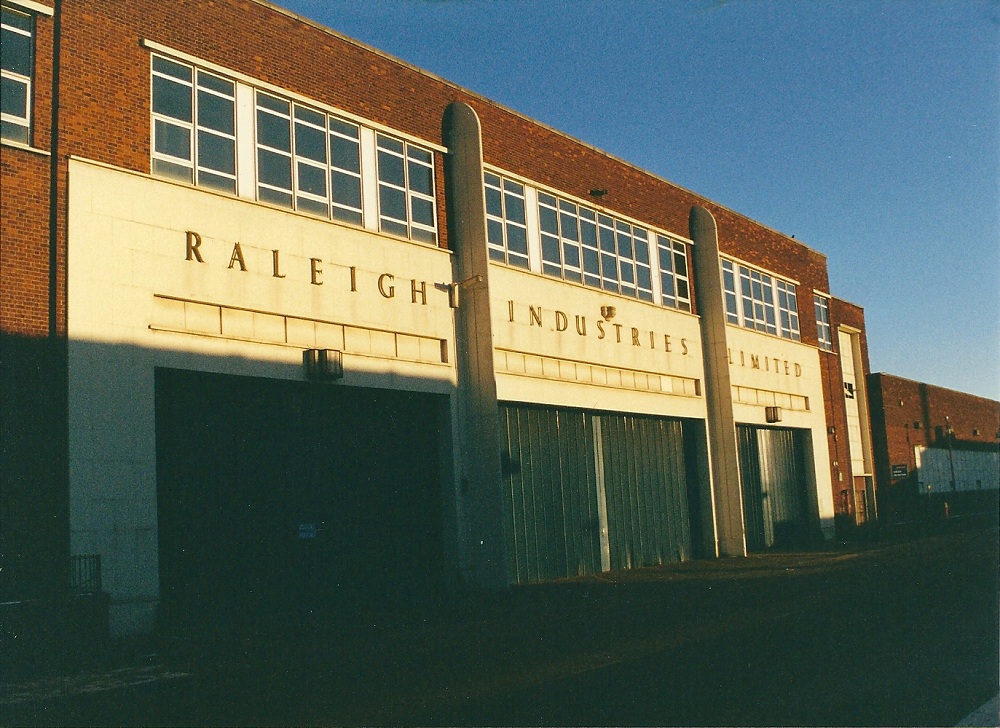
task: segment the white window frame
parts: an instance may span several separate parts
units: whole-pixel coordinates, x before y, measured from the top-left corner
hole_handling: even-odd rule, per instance
[[[817,335],[818,345],[821,350],[829,352],[834,352],[834,342],[832,336],[832,327],[830,319],[830,297],[814,291],[813,297],[814,299],[814,308],[817,325]]]
[[[434,152],[426,147],[415,145],[403,138],[389,134],[376,132],[376,176],[379,193],[379,230],[384,233],[401,236],[419,242],[436,245],[438,241],[437,225],[436,180],[434,165]],[[402,161],[404,180],[402,185],[382,177],[381,166],[378,161],[379,152],[396,157]],[[393,217],[384,213],[382,208],[383,188],[403,193],[405,208],[405,219]],[[429,169],[431,182],[431,194],[422,193],[412,188],[410,167],[411,163]],[[429,225],[417,222],[413,218],[414,202],[424,202],[430,204],[432,223]],[[384,139],[403,146],[401,152],[384,146],[379,142]],[[391,229],[386,229],[388,225],[402,227],[406,231],[401,233]],[[430,160],[426,161],[418,157],[417,153],[429,155]]]
[[[775,290],[773,277],[756,269],[740,266],[738,270],[739,274],[739,287],[738,292],[740,303],[740,312],[743,317],[743,326],[774,335],[778,334],[775,301]]]
[[[255,167],[257,171],[255,182],[256,188],[256,197],[259,201],[290,209],[295,209],[296,171],[294,152],[293,103],[288,99],[257,89],[254,98],[254,151]],[[288,188],[261,180],[261,152],[274,155],[288,161]],[[265,118],[273,117],[288,128],[288,149],[283,149],[261,142],[261,117],[262,113]],[[280,111],[261,104],[262,99],[272,99],[281,104],[287,105],[287,114]],[[288,197],[287,204],[275,199],[265,199],[264,195],[269,193]]]
[[[32,137],[33,99],[33,79],[35,60],[35,49],[36,21],[33,15],[4,3],[2,7],[3,12],[23,17],[27,19],[31,29],[27,30],[3,23],[1,32],[8,32],[28,38],[30,47],[29,63],[30,71],[28,75],[21,74],[12,69],[0,68],[0,77],[7,82],[23,86],[25,98],[25,111],[24,116],[6,113],[0,113],[0,128],[12,127],[17,130],[23,130],[23,135],[13,136],[3,135],[2,140],[19,144],[30,145]]]
[[[261,199],[261,190],[288,196],[288,204],[275,200],[260,200],[311,215],[345,224],[363,225],[364,217],[363,161],[361,151],[361,129],[359,125],[311,106],[258,89],[255,93],[254,114],[255,126],[260,113],[274,117],[289,127],[289,150],[284,150],[264,144],[259,137],[259,129],[255,129],[255,159],[259,160],[258,154],[260,150],[286,158],[290,161],[290,187],[286,188],[260,181],[259,168],[256,181],[257,199]],[[342,174],[356,180],[360,197],[358,206],[348,205],[334,197],[334,174]],[[356,146],[358,171],[340,166],[333,159],[331,144],[333,138],[343,139]],[[300,130],[309,130],[322,137],[323,159],[319,160],[303,153],[299,143]],[[305,190],[302,182],[303,168],[311,169],[322,175],[324,194]],[[271,98],[288,105],[288,115],[258,104],[261,97]],[[350,136],[333,127],[335,123],[352,127],[356,133]],[[344,211],[350,217],[338,216],[337,211]],[[319,117],[312,120],[309,116]]]
[[[539,191],[536,196],[536,207],[538,211],[538,228],[542,252],[546,240],[558,247],[559,261],[542,257],[540,265],[542,274],[648,302],[656,302],[656,286],[653,275],[655,253],[651,244],[652,231],[647,228],[613,216],[551,192]],[[596,247],[585,243],[584,226],[593,227]],[[542,229],[541,219],[546,215],[555,217],[555,229]],[[586,264],[587,251],[597,256],[597,270],[589,270]],[[579,258],[579,263],[567,260],[567,256]],[[640,281],[642,270],[648,283],[644,284]],[[639,254],[643,248],[646,255]],[[624,253],[631,248],[631,254]]]
[[[527,270],[530,265],[530,246],[528,242],[528,209],[524,184],[484,169],[484,190],[487,200],[486,210],[487,224],[487,244],[491,260]],[[525,242],[525,252],[512,251],[510,247],[511,234],[512,230],[520,230]],[[520,200],[524,218],[523,222],[514,219],[510,212],[511,200]],[[492,191],[492,196],[498,196],[500,204],[500,216],[490,212],[489,200]]]
[[[403,192],[406,206],[405,238],[434,245],[439,243],[438,226],[436,152],[446,150],[432,143],[412,141],[408,136],[375,123],[370,124],[351,114],[337,111],[236,72],[144,39],[141,44],[150,51],[150,90],[155,76],[163,76],[187,87],[193,99],[189,119],[182,119],[150,110],[151,165],[154,175],[198,185],[198,172],[203,171],[231,178],[237,196],[296,210],[303,206],[300,200],[320,202],[319,196],[300,189],[300,164],[319,168],[318,160],[295,153],[295,125],[304,122],[296,117],[296,109],[301,108],[325,116],[327,215],[321,215],[317,207],[304,212],[343,224],[358,225],[372,231],[382,231],[379,197],[380,183]],[[202,169],[197,160],[198,118],[198,90],[214,91],[198,87],[199,74],[205,74],[233,84],[234,125],[233,135],[226,135],[234,147],[235,174],[230,175],[208,168]],[[402,187],[380,180],[378,169],[378,140],[381,136],[402,145],[404,183]],[[258,160],[260,149],[288,158],[291,164],[291,189],[261,181]],[[259,142],[257,113],[273,114],[289,124],[290,150],[278,149]],[[170,124],[187,134],[187,158],[179,157],[157,150],[156,122]],[[335,137],[353,142],[358,148],[358,169],[337,166],[329,143]],[[360,206],[334,199],[334,173],[359,180]],[[190,70],[190,81],[152,69],[154,57]],[[258,98],[262,94],[288,105],[288,116],[260,106]],[[260,199],[260,189],[270,190],[290,197],[291,202]],[[349,138],[333,125],[334,121],[355,127],[358,131],[357,138]],[[420,189],[410,178],[419,171],[426,176],[429,190]],[[173,170],[156,171],[155,159],[175,165]],[[338,215],[336,211],[346,211],[351,220]],[[389,220],[402,226],[404,220]]]
[[[237,143],[238,122],[237,115],[237,84],[233,80],[179,60],[157,54],[150,54],[150,114],[151,118],[150,137],[151,170],[153,174],[171,179],[180,179],[180,177],[155,170],[158,161],[189,170],[188,183],[236,195],[239,178],[239,151]],[[187,87],[191,95],[191,114],[188,120],[156,112],[154,108],[154,82],[156,78],[163,78],[173,83]],[[233,133],[229,134],[198,123],[199,96],[201,92],[230,101],[233,108]],[[233,173],[207,167],[199,162],[198,139],[202,133],[230,141],[233,146]],[[188,157],[182,158],[157,150],[157,123],[183,129],[188,133]],[[156,58],[188,69],[191,75],[189,81],[156,69],[155,64]],[[229,96],[199,83],[201,76],[216,79],[233,86],[233,94]],[[223,190],[218,186],[202,182],[202,174],[221,178],[232,182],[232,190]]]
[[[777,299],[778,320],[780,336],[796,341],[801,341],[799,325],[796,288],[794,284],[777,277],[775,284]]]
[[[723,258],[720,270],[723,290],[725,311],[727,323],[796,341],[801,341],[798,309],[797,284],[793,281],[733,260]]]
[[[660,301],[662,305],[690,312],[691,308],[691,288],[689,264],[686,243],[662,234],[656,233],[659,279]],[[666,281],[670,282],[673,289],[673,294],[669,293],[664,285]],[[680,261],[683,266],[683,272],[678,271]]]
[[[336,221],[351,224],[363,225],[365,217],[365,196],[364,173],[366,168],[364,164],[362,127],[355,122],[332,115],[327,115],[327,125],[326,138],[328,162],[327,174],[329,202],[331,206],[330,216]],[[337,165],[333,157],[331,146],[331,137],[336,137],[357,145],[358,159],[358,170],[356,171]],[[335,198],[333,177],[336,173],[351,177],[357,180],[360,198],[358,207],[351,206]],[[352,137],[334,129],[333,122],[347,125],[353,127],[357,133]],[[336,210],[340,210],[350,213],[355,213],[360,219],[356,221],[337,216]]]

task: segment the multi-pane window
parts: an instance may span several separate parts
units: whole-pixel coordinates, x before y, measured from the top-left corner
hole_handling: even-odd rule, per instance
[[[362,224],[362,180],[360,148],[360,126],[329,116],[330,187],[333,218],[358,225]]]
[[[404,141],[382,134],[377,134],[377,156],[379,203],[379,230],[425,242],[436,242],[437,237],[434,195],[434,177],[433,156],[431,152]]]
[[[32,90],[33,20],[31,16],[2,6],[0,10],[0,139],[29,144],[30,130]]]
[[[796,290],[794,284],[773,277],[769,274],[723,259],[721,272],[727,322],[794,340],[800,340]]]
[[[370,210],[370,227],[423,242],[437,242],[434,160],[432,151],[400,139],[361,128],[358,124],[241,81],[234,81],[184,62],[154,54],[151,58],[151,171],[156,175],[191,183],[354,225],[365,225],[365,209]],[[504,201],[511,263],[525,266],[527,258],[523,186],[519,214],[512,199]],[[18,106],[15,86],[8,92],[7,56],[13,63],[19,40],[8,41],[8,11],[4,7],[4,99],[4,132],[7,139],[7,107],[26,109],[27,100]],[[364,175],[370,175],[374,193],[363,201]],[[372,156],[376,162],[362,171],[362,159]],[[22,15],[14,12],[11,34]],[[236,104],[237,92],[247,99],[248,103]],[[237,144],[237,129],[247,137]],[[507,185],[504,194],[512,193],[515,186]]]
[[[539,225],[543,273],[648,301],[653,301],[649,238],[646,230],[555,196],[538,192]]]
[[[361,225],[362,219],[360,148],[360,131],[357,125],[258,90],[256,94],[256,136],[257,198],[263,201],[325,217]]]
[[[660,272],[661,296],[661,302],[665,305],[687,311],[691,311],[690,288],[687,266],[687,257],[685,244],[662,235],[657,234],[658,255]]]
[[[735,265],[732,261],[723,259],[722,264],[723,288],[727,322],[738,325],[740,321],[738,306]]]
[[[293,208],[293,167],[291,102],[262,92],[256,92],[256,133],[257,195],[259,200],[286,207]]]
[[[235,84],[231,81],[185,64],[157,56],[152,57],[152,107],[153,129],[152,169],[155,174],[186,181],[232,193],[236,190]]]
[[[799,342],[800,336],[795,286],[785,281],[778,279],[775,284],[778,297],[778,307],[780,335]]]
[[[487,239],[490,257],[495,260],[526,269],[529,267],[526,220],[525,194],[523,185],[491,173],[485,172],[484,177],[487,223]]]
[[[829,302],[826,297],[814,294],[814,305],[817,324],[817,330],[818,342],[820,349],[827,351],[833,351],[833,343],[829,312]]]
[[[759,271],[740,266],[739,273],[743,321],[745,327],[773,334],[777,334],[774,300],[773,280],[770,276]]]

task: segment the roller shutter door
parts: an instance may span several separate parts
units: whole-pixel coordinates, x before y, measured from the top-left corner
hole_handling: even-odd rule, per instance
[[[683,428],[679,420],[516,404],[502,404],[500,410],[504,438],[502,457],[507,502],[506,527],[509,561],[514,582],[527,582],[663,563],[689,558],[691,549]]]

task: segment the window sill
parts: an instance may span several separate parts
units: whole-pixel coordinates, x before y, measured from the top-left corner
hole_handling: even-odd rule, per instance
[[[45,149],[37,148],[23,143],[5,139],[0,139],[0,146],[13,148],[47,157],[51,156],[51,152]]]

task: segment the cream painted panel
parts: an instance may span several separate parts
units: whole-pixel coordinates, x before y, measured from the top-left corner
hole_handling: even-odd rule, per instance
[[[594,383],[583,386],[579,383],[545,379],[535,376],[524,376],[497,373],[498,398],[502,401],[526,402],[587,409],[703,419],[706,415],[703,397],[687,396],[674,396],[658,392],[624,389],[618,381],[610,385],[597,383],[600,379],[600,371],[595,369],[592,374]]]
[[[822,384],[818,352],[814,347],[734,326],[727,326],[727,338],[729,346],[730,373],[732,385],[806,396],[817,393],[822,403]]]
[[[453,341],[453,318],[445,285],[451,281],[451,256],[446,251],[382,237],[223,196],[74,160],[73,173],[83,191],[75,193],[88,213],[74,216],[78,254],[73,274],[78,290],[103,290],[103,295],[85,301],[77,295],[73,323],[85,325],[78,333],[93,338],[107,338],[111,326],[144,330],[151,320],[151,294],[171,296],[198,303],[361,327]],[[254,337],[273,341],[286,323],[257,317]],[[212,333],[206,310],[191,314],[198,332]],[[188,230],[197,233],[197,255],[188,254]]]
[[[341,350],[345,348],[345,336],[344,327],[340,325],[335,325],[321,322],[315,324],[315,336],[317,348],[339,349]]]
[[[91,191],[93,214],[79,220],[78,236],[92,242],[79,257],[74,277],[131,286],[137,294],[149,291],[199,301],[354,325],[452,339],[452,316],[445,284],[451,282],[451,257],[448,252],[426,246],[381,237],[359,229],[343,227],[232,198],[76,161],[72,173]],[[186,259],[188,230],[199,234],[202,262]]]
[[[344,350],[345,330],[365,332],[365,356],[346,355],[344,384],[452,392],[455,385],[455,364],[441,365],[441,344],[454,351],[453,315],[444,284],[451,281],[451,254],[437,249],[385,238],[240,200],[73,158],[69,173],[68,316],[70,523],[72,552],[102,554],[106,587],[112,598],[112,629],[115,634],[151,631],[158,597],[154,373],[157,366],[276,378],[303,379],[302,349],[313,345]],[[418,338],[427,356],[395,360],[395,334]],[[188,253],[188,231],[201,257]],[[386,358],[372,357],[372,331],[376,341],[375,352]]]
[[[420,340],[415,337],[400,335],[396,337],[396,351],[398,356],[403,359],[416,360],[420,360]]]
[[[683,416],[705,417],[704,399],[695,390],[695,381],[701,386],[703,375],[699,320],[696,316],[495,264],[490,269],[494,344],[498,352],[497,369],[498,394],[503,400],[528,401]],[[689,381],[676,384],[671,378]],[[613,306],[613,316],[605,309]]]
[[[816,493],[821,524],[831,524],[834,512],[828,441],[826,434],[826,421],[819,353],[814,347],[734,326],[726,326],[730,357],[730,372],[734,393],[734,417],[737,422],[766,425],[765,407],[781,399],[782,395],[808,398],[809,411],[782,408],[782,420],[776,426],[810,430],[811,436]],[[735,390],[740,387],[756,389],[757,405],[748,404],[735,399]]]
[[[851,460],[852,472],[855,476],[865,474],[868,470],[865,465],[860,407],[863,388],[857,380],[855,364],[857,337],[841,329],[838,332],[842,377],[844,382],[845,412],[848,431],[848,442]]]
[[[495,345],[499,348],[551,356],[566,360],[611,365],[637,370],[662,372],[697,378],[702,378],[699,322],[697,317],[670,309],[494,264],[490,271]],[[605,321],[601,312],[602,306],[614,306],[614,318]],[[542,317],[540,326],[531,315],[531,307]],[[666,352],[667,340],[669,336],[670,351]]]
[[[285,322],[287,335],[287,342],[292,345],[303,348],[316,348],[316,326],[315,322],[291,317],[288,317]],[[322,348],[342,348],[338,346],[334,347],[325,346]]]

